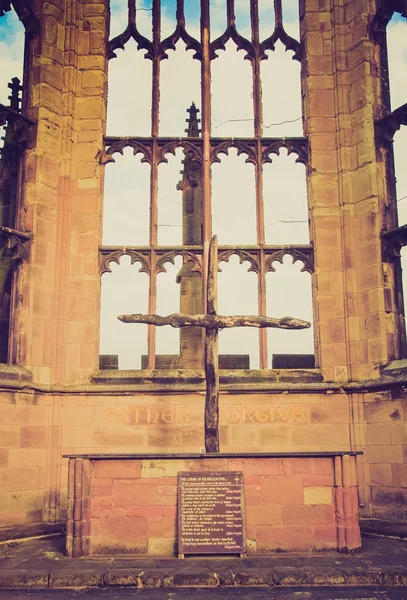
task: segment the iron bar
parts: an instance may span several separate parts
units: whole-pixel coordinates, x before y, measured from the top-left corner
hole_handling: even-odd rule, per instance
[[[160,0],[153,0],[152,11],[153,37],[152,92],[152,120],[151,131],[153,139],[157,137],[159,132],[160,67],[159,50],[161,34],[161,11]],[[152,150],[152,155],[150,193],[150,245],[153,247],[157,245],[158,225],[158,208],[157,204],[158,186],[158,173],[157,146],[154,140]],[[149,294],[148,309],[156,312],[157,297],[157,288],[155,263],[156,259],[154,251],[152,248],[150,255]],[[154,326],[148,326],[148,367],[152,370],[155,366],[155,362],[156,332]]]

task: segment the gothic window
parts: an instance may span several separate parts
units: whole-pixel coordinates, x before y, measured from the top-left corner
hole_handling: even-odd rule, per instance
[[[407,156],[407,91],[406,83],[407,63],[406,10],[403,0],[381,0],[371,26],[371,37],[377,42],[380,54],[381,95],[382,103],[380,108],[381,116],[376,122],[376,140],[384,161],[386,178],[385,219],[382,235],[383,243],[383,261],[394,265],[393,280],[395,306],[398,323],[398,354],[400,358],[407,354],[407,346],[405,336],[405,323],[402,287],[406,285],[405,271],[406,267],[403,249],[407,244],[407,180],[404,167]],[[401,265],[404,265],[404,276],[402,281]]]
[[[407,103],[407,26],[406,17],[403,18],[400,13],[394,13],[387,27],[386,34],[389,73],[390,103],[390,111],[395,111]],[[407,224],[407,175],[404,167],[407,156],[407,127],[401,127],[394,135],[393,147],[395,166],[396,192],[396,199],[398,214],[398,221],[399,225]]]
[[[307,140],[303,135],[300,78],[303,50],[299,38],[299,15],[281,0],[213,1],[153,0],[151,7],[141,0],[128,0],[128,19],[115,1],[112,6],[112,24],[108,46],[109,78],[107,133],[102,163],[106,165],[103,244],[100,249],[102,274],[102,310],[101,367],[107,364],[122,368],[201,368],[203,355],[202,332],[196,328],[168,333],[150,326],[129,326],[116,320],[115,315],[132,312],[167,314],[173,312],[199,313],[206,311],[204,288],[209,241],[215,233],[219,240],[219,311],[226,314],[258,314],[270,316],[285,308],[281,288],[285,298],[298,298],[298,290],[305,301],[292,307],[293,316],[312,320],[311,295],[311,274],[313,270],[313,250],[309,235],[306,186]],[[274,353],[281,368],[294,364],[283,356],[300,354],[298,366],[314,366],[312,330],[302,342],[296,332],[286,331],[275,338],[275,330],[240,330],[220,332],[220,368],[272,368]],[[132,307],[124,298],[133,297]],[[129,276],[118,276],[123,268]],[[117,285],[106,283],[116,277]]]
[[[23,78],[24,60],[24,32],[36,30],[36,22],[30,10],[21,3],[19,7],[21,14],[17,15],[9,3],[0,1],[0,363],[7,363],[10,359],[9,338],[10,318],[12,307],[16,299],[13,295],[13,282],[15,278],[18,259],[27,258],[28,254],[27,242],[30,238],[30,234],[19,232],[19,209],[21,201],[17,185],[21,161],[24,149],[31,140],[30,129],[34,123],[24,116]]]

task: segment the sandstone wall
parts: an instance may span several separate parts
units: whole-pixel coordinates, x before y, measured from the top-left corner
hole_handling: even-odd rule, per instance
[[[236,471],[243,475],[245,545],[248,554],[265,554],[275,551],[304,551],[328,549],[353,550],[360,547],[360,536],[357,515],[357,496],[354,457],[239,458],[143,460],[93,460],[71,459],[69,468],[70,486],[67,549],[68,555],[77,557],[91,554],[145,554],[170,556],[177,552],[177,473],[185,471],[201,472]]]
[[[32,395],[1,392],[0,405],[0,526],[20,525],[30,523],[42,523],[46,517],[51,482],[49,478],[49,468],[51,456],[49,418],[52,411],[50,399],[39,399]]]
[[[397,393],[393,395],[386,393],[368,394],[365,399],[366,431],[366,454],[369,467],[369,476],[373,516],[398,521],[407,521],[407,399],[405,394]]]
[[[12,362],[27,367],[34,379],[25,385],[6,380],[0,394],[0,499],[4,510],[1,525],[62,521],[65,517],[67,470],[63,452],[199,451],[203,448],[202,393],[146,393],[125,387],[114,393],[88,383],[98,364],[100,275],[98,266],[103,190],[103,168],[99,163],[105,129],[107,62],[105,53],[109,15],[107,1],[62,2],[37,0],[33,7],[41,23],[41,34],[33,37],[28,50],[28,113],[39,122],[35,147],[27,151],[21,177],[23,205],[17,227],[33,233],[30,260],[22,264],[18,276],[16,295],[21,302],[13,317]],[[235,452],[253,451],[366,449],[366,459],[358,459],[359,503],[365,514],[406,519],[406,405],[400,391],[366,393],[365,381],[380,383],[380,365],[400,356],[395,325],[399,320],[393,292],[394,267],[381,261],[380,231],[387,225],[385,156],[374,145],[374,121],[381,105],[379,48],[369,39],[368,26],[376,8],[367,0],[307,0],[302,5],[302,38],[306,52],[302,71],[304,114],[310,149],[308,180],[312,240],[315,248],[314,298],[317,365],[328,391],[289,393],[248,393],[238,392],[222,395],[221,435],[222,449]]]
[[[1,435],[0,442],[2,463],[0,468],[1,496],[5,512],[3,525],[19,524],[24,522],[59,521],[65,518],[67,480],[67,460],[61,456],[69,453],[204,452],[203,418],[204,398],[203,393],[104,395],[53,395],[22,393],[2,393],[0,408]],[[223,394],[220,399],[220,416],[221,450],[225,452],[299,451],[349,450],[350,438],[349,410],[346,394],[316,394]]]
[[[102,137],[105,130],[106,75],[107,62],[105,51],[107,36],[108,10],[106,2],[71,2],[64,5],[57,1],[36,0],[34,8],[41,25],[40,34],[34,37],[28,48],[30,78],[27,83],[29,116],[38,121],[35,147],[27,151],[22,172],[24,205],[18,220],[19,229],[33,232],[30,260],[21,266],[18,283],[19,309],[13,316],[12,361],[21,364],[28,365],[36,381],[45,384],[86,381],[98,364],[99,311],[100,279],[98,268],[98,247],[101,238],[102,168],[98,163],[98,155],[103,147]]]

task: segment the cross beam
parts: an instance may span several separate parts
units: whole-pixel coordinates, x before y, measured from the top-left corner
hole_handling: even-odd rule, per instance
[[[153,314],[145,315],[141,314],[121,315],[117,318],[125,323],[140,323],[161,326],[169,325],[175,328],[186,327],[200,327],[205,328],[205,366],[206,388],[205,415],[205,448],[207,453],[219,453],[219,375],[218,352],[218,333],[220,329],[236,327],[247,327],[293,329],[302,329],[311,327],[309,322],[289,317],[284,317],[279,319],[270,317],[249,315],[221,316],[217,314],[217,281],[218,263],[217,236],[213,236],[210,244],[208,262],[207,301],[207,314],[197,314],[193,315],[178,313],[174,313],[165,317]]]
[[[164,317],[154,314],[145,315],[141,314],[122,315],[117,318],[126,323],[139,323],[160,326],[170,325],[174,328],[189,327],[201,327],[211,331],[211,329],[220,330],[226,328],[241,327],[245,327],[293,329],[302,329],[310,326],[307,322],[290,317],[276,318],[250,315],[246,316],[241,315],[225,316],[205,314],[198,314],[192,315],[180,313],[174,313]]]

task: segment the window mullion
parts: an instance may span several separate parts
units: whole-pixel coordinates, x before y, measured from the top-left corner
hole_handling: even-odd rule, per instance
[[[209,0],[202,0],[201,5],[201,41],[203,49],[203,54],[201,66],[202,102],[202,118],[203,160],[202,172],[203,180],[203,207],[202,214],[203,244],[204,250],[203,263],[204,267],[203,288],[203,309],[206,313],[206,294],[207,268],[209,245],[212,234],[211,188],[210,138],[211,132],[211,75],[210,52],[210,31]]]
[[[150,265],[149,288],[148,313],[150,314],[156,314],[157,296],[157,285],[156,254],[154,250],[151,250],[150,257]],[[155,369],[156,341],[156,327],[153,325],[148,325],[148,369]]]
[[[152,67],[153,71],[152,82],[152,137],[158,137],[159,121],[159,97],[160,75],[160,61],[159,52],[161,32],[161,13],[160,0],[153,0],[152,14],[153,24],[153,54]]]
[[[152,83],[152,103],[151,134],[153,139],[150,186],[150,248],[151,246],[150,261],[149,294],[148,309],[149,314],[155,314],[157,302],[157,288],[156,255],[154,249],[157,245],[158,239],[158,209],[157,205],[158,187],[158,152],[156,139],[159,132],[159,105],[160,67],[159,50],[161,34],[161,11],[160,0],[153,0],[152,10],[153,36]],[[156,327],[148,325],[148,369],[155,369],[156,339]]]
[[[265,256],[263,249],[260,250],[259,263],[260,268],[258,275],[258,311],[259,315],[266,316],[266,279]],[[268,365],[267,336],[267,332],[266,328],[259,328],[259,360],[261,369],[266,369]]]

